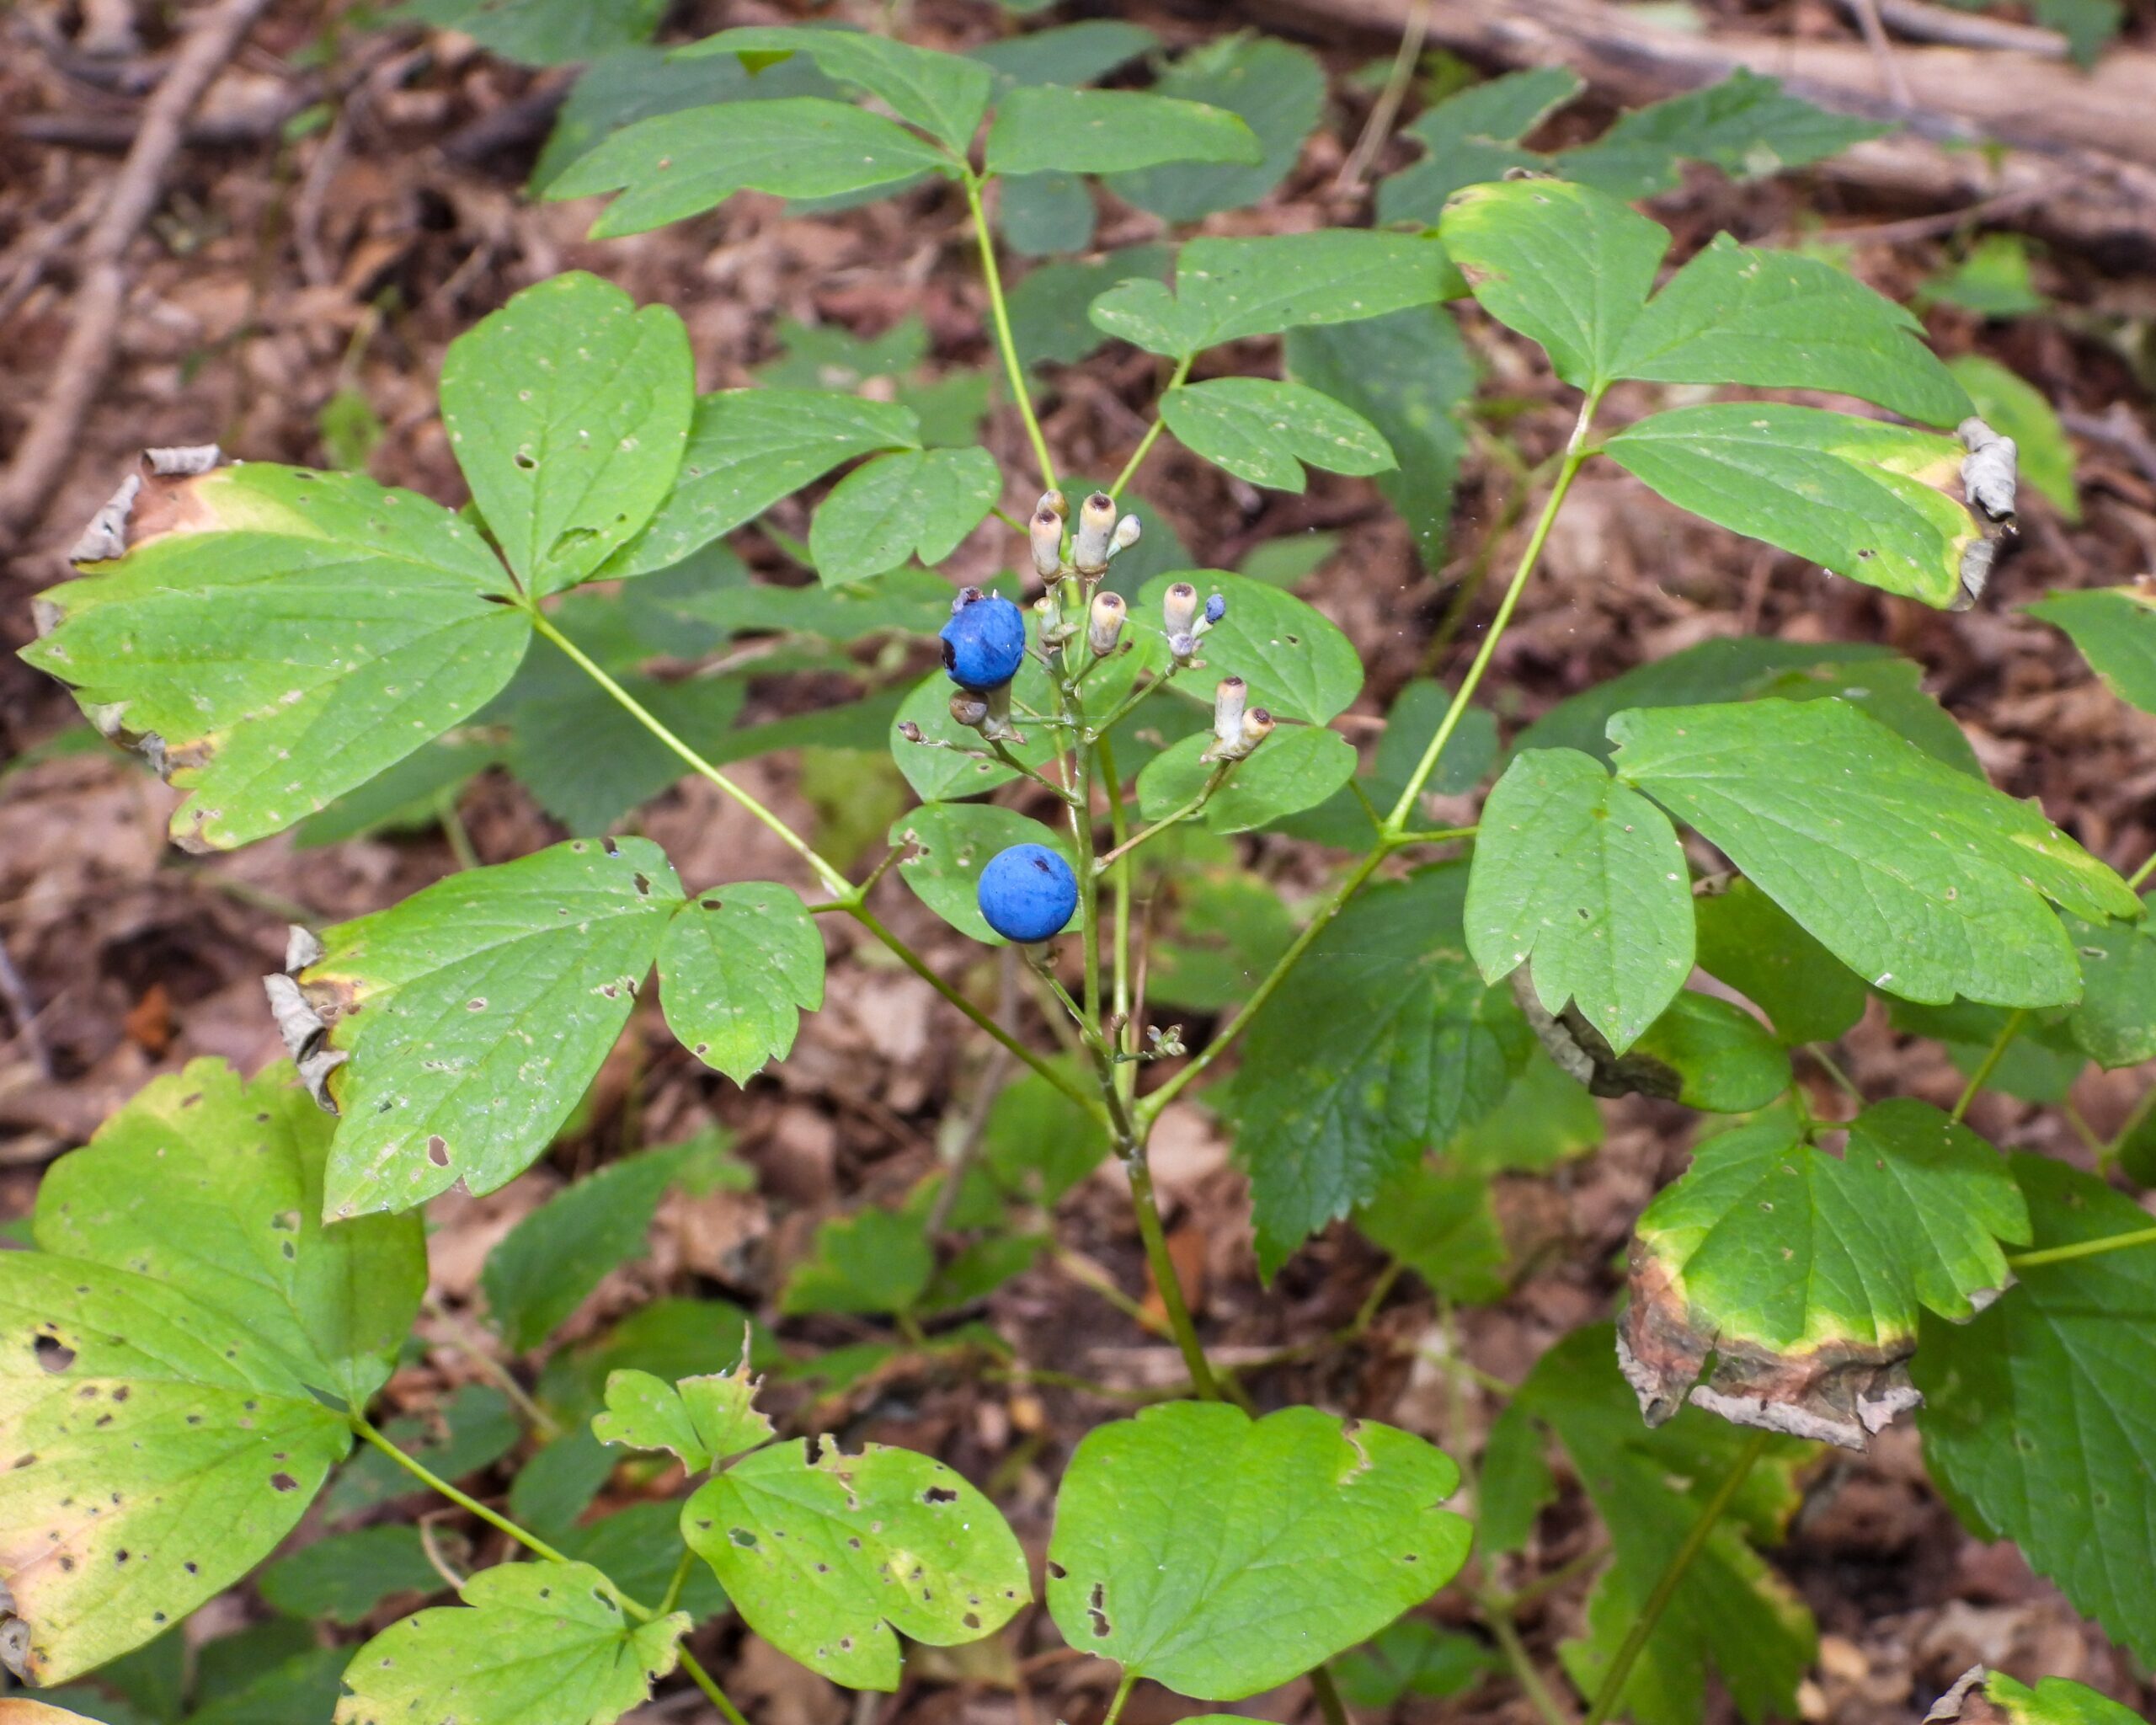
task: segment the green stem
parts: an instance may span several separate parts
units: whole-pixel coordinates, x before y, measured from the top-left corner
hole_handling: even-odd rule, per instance
[[[984,280],[989,296],[993,323],[1016,403],[1020,409],[1045,486],[1053,490],[1057,485],[1056,469],[1033,403],[1015,344],[993,240],[981,196],[983,178],[967,168],[960,180],[974,227]]]
[[[2156,1227],[2152,1227],[2006,1257],[2007,1265],[2017,1272],[2025,1268],[2080,1259],[2156,1242]]]
[[[1396,847],[1415,845],[1431,845],[1471,840],[1478,835],[1479,825],[1470,825],[1464,827],[1401,832],[1390,840],[1390,846]]]
[[[1125,1671],[1121,1679],[1102,1725],[1115,1725],[1120,1715],[1136,1680],[1136,1674]]]
[[[1500,1610],[1486,1612],[1487,1624],[1516,1679],[1544,1725],[1572,1725],[1569,1717],[1534,1665],[1510,1616]]]
[[[1142,1243],[1173,1334],[1199,1399],[1219,1402],[1224,1396],[1197,1334],[1166,1239],[1146,1156],[1141,1149],[1126,1160]]]
[[[1760,1430],[1751,1434],[1728,1472],[1700,1514],[1656,1585],[1606,1672],[1584,1721],[1584,1725],[1603,1725],[1617,1706],[1622,1691],[1640,1655],[1692,1564],[1769,1444],[1770,1434]]]
[[[696,1551],[686,1545],[654,1615],[664,1616],[672,1611],[678,1602],[696,1561]]]
[[[1140,441],[1109,489],[1109,495],[1119,499],[1163,431],[1164,420],[1156,408],[1155,418],[1143,435]],[[1182,386],[1188,376],[1194,355],[1187,355],[1177,362],[1163,392],[1164,396]]]
[[[1313,1693],[1326,1725],[1350,1725],[1349,1717],[1327,1665],[1321,1661],[1307,1674]]]
[[[2145,1124],[2153,1110],[2156,1110],[2156,1086],[2153,1086],[2141,1097],[2121,1127],[2106,1145],[2102,1162],[2106,1167],[2118,1160],[2126,1144]]]
[[[1181,806],[1134,836],[1121,841],[1114,849],[1099,857],[1093,865],[1097,871],[1103,872],[1111,866],[1118,863],[1151,839],[1200,812],[1224,780],[1232,763],[1223,763],[1214,771],[1199,793]]]
[[[1967,1082],[1951,1111],[1951,1119],[1957,1123],[1961,1122],[1972,1102],[1989,1079],[2025,1023],[2027,1016],[2025,1009],[2016,1008],[2008,1015],[1992,1045]]]
[[[2130,889],[2137,891],[2156,869],[2156,853],[2153,853],[2127,880],[2126,884]]]
[[[356,1414],[349,1417],[352,1431],[430,1488],[547,1560],[563,1563],[571,1561],[550,1545],[443,1479],[398,1446],[363,1417]],[[635,1605],[616,1589],[616,1599],[639,1621],[648,1621],[649,1610]]]
[[[680,1667],[718,1711],[728,1725],[749,1725],[745,1717],[697,1660],[684,1646],[678,1653]]]
[[[1129,862],[1121,860],[1113,876],[1113,925],[1112,943],[1113,1012],[1120,1027],[1116,1049],[1119,1053],[1135,1050],[1138,1028],[1129,1022],[1133,1010],[1131,927],[1132,885]],[[1108,858],[1117,860],[1127,848],[1129,831],[1128,811],[1111,742],[1103,734],[1095,745],[1107,803],[1113,846]],[[1118,1074],[1118,1084],[1134,1085],[1134,1071],[1129,1075]]]
[[[786,821],[700,756],[555,626],[552,620],[534,606],[529,611],[534,628],[584,670],[659,741],[767,828],[807,864],[829,889],[843,897],[854,890],[846,876],[798,836]]]

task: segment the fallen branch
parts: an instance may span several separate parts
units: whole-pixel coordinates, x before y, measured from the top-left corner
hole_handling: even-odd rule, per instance
[[[143,111],[141,130],[85,242],[80,277],[72,300],[75,315],[44,398],[29,423],[0,483],[0,551],[11,549],[42,515],[73,446],[83,419],[106,377],[126,292],[125,251],[162,197],[165,175],[193,108],[267,4],[267,0],[219,0],[187,40]]]

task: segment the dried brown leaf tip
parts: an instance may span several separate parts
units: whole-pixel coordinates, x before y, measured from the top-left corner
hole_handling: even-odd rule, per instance
[[[2012,1716],[1987,1695],[1984,1686],[1990,1674],[1981,1663],[1966,1670],[1924,1716],[1923,1725],[2009,1725]]]

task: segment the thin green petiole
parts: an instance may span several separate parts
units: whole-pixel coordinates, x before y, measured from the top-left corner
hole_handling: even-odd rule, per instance
[[[654,1615],[663,1616],[673,1610],[678,1602],[696,1561],[696,1552],[686,1546]]]
[[[728,1725],[749,1725],[745,1717],[693,1655],[685,1647],[679,1649],[678,1656],[680,1667],[718,1711]]]
[[[1225,778],[1233,762],[1224,762],[1214,772],[1203,788],[1185,804],[1148,827],[1118,843],[1115,848],[1100,857],[1093,865],[1097,873],[1102,872],[1155,836],[1200,812]]]
[[[2005,1258],[2009,1267],[2015,1271],[2093,1257],[2156,1242],[2156,1226],[2019,1254],[2010,1254]]]
[[[2137,891],[2156,869],[2156,853],[2153,853],[2135,872],[2127,879],[2126,884],[2130,889]]]
[[[1020,410],[1046,488],[1054,489],[1057,484],[1056,469],[1034,408],[1017,351],[993,240],[981,196],[984,179],[968,168],[959,179],[972,217],[994,326],[1014,399]]]
[[[1136,1674],[1126,1670],[1122,1676],[1109,1707],[1102,1722],[1102,1725],[1116,1725],[1136,1680]]]
[[[571,1561],[552,1546],[443,1479],[399,1448],[361,1415],[353,1414],[348,1420],[355,1434],[391,1458],[396,1464],[441,1496],[548,1561],[564,1562]],[[648,1621],[652,1614],[616,1591],[615,1596],[625,1609],[641,1621]]]
[[[1108,490],[1108,494],[1119,499],[1165,429],[1164,418],[1156,408],[1155,414],[1133,453]],[[1163,392],[1164,397],[1181,386],[1187,378],[1194,355],[1187,355],[1177,362]]]
[[[2025,1009],[2017,1008],[2009,1014],[1994,1041],[1975,1071],[1972,1073],[1951,1111],[1951,1119],[1957,1124],[1962,1120],[1976,1097],[1989,1080],[2028,1017]]]
[[[1350,1725],[1349,1717],[1328,1667],[1322,1660],[1308,1673],[1308,1678],[1326,1725]]]

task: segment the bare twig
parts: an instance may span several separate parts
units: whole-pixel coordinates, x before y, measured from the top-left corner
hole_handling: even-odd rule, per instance
[[[1368,117],[1358,139],[1336,179],[1335,189],[1346,194],[1358,191],[1390,133],[1413,78],[1428,33],[1431,6],[1428,0],[1420,0],[1410,14],[1403,37],[1385,83]]]
[[[2050,60],[2068,59],[2071,49],[2065,36],[2057,31],[2004,20],[1921,0],[1871,0],[1881,22],[1900,36],[1913,40],[1967,48],[2025,53]],[[1860,0],[1844,0],[1854,10]]]
[[[2156,444],[2141,427],[2130,410],[2123,403],[2115,403],[2102,416],[2070,410],[2060,413],[2061,425],[2069,432],[2111,446],[2127,457],[2147,478],[2156,483]]]
[[[1850,8],[1854,13],[1866,45],[1880,70],[1886,92],[1897,108],[1907,109],[1912,105],[1911,93],[1881,21],[1879,0],[1847,0]]]
[[[0,1002],[3,1002],[16,1027],[16,1039],[40,1077],[50,1081],[54,1076],[54,1069],[38,1023],[38,1012],[30,992],[8,954],[4,942],[0,942]]]
[[[36,522],[47,505],[90,404],[105,379],[126,294],[125,251],[160,200],[170,161],[180,144],[189,113],[267,4],[267,0],[218,0],[177,54],[171,69],[145,106],[139,133],[85,242],[80,280],[72,299],[74,318],[45,397],[24,434],[0,485],[0,549],[8,549]]]

